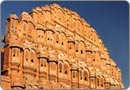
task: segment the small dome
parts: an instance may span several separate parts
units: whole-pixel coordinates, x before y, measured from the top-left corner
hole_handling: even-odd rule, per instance
[[[61,8],[59,4],[55,3],[51,4],[52,7]]]
[[[35,10],[38,11],[42,12],[42,9],[40,7],[36,7]]]
[[[34,22],[32,18],[29,14],[28,12],[23,11],[20,16],[21,18],[21,20],[29,21],[33,23]]]
[[[12,18],[17,19],[18,19],[17,15],[12,13],[13,14],[10,14],[9,18],[12,19]]]

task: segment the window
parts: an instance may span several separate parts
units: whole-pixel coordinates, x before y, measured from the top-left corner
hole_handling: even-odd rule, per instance
[[[85,77],[84,80],[87,81],[87,77]]]
[[[44,64],[41,64],[41,68],[43,65]]]
[[[63,45],[64,45],[63,41],[62,44]]]
[[[16,55],[16,48],[12,48],[13,56],[14,58]]]
[[[88,72],[84,71],[84,80],[87,81],[88,79],[87,73]]]
[[[44,67],[46,67],[46,61],[44,61]]]
[[[64,73],[67,74],[68,74],[68,65],[66,63],[64,66]]]
[[[33,59],[31,59],[32,64],[33,63]]]
[[[59,72],[62,73],[62,64],[60,62],[59,67]]]
[[[80,80],[82,80],[82,71],[80,71]]]
[[[65,74],[68,74],[67,70],[66,72],[65,70]]]
[[[56,32],[56,43],[58,43],[59,37],[58,33],[59,34],[60,33]]]
[[[72,49],[73,47],[73,43],[69,43],[69,49]]]
[[[53,62],[50,63],[51,70],[55,70],[55,63]]]
[[[76,72],[74,70],[73,72],[73,78],[75,78],[75,76]]]
[[[99,86],[99,78],[97,78],[97,86]]]
[[[101,87],[103,87],[103,82],[104,84],[103,78],[101,78]]]
[[[83,51],[81,49],[81,54],[83,54]]]

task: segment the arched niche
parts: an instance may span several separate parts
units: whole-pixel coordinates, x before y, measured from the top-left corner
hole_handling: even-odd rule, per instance
[[[24,51],[24,66],[30,66],[30,51],[27,47]]]
[[[64,72],[64,65],[62,60],[59,60],[58,65],[58,72],[59,74],[63,74]]]
[[[35,28],[34,27],[33,23],[30,21],[29,20],[27,25],[28,25],[27,31],[28,30],[28,31],[27,34],[28,32],[28,37],[31,39],[33,39],[34,33]]]
[[[55,41],[54,36],[55,32],[51,30],[46,30],[45,34],[46,32],[46,37],[47,45],[53,45],[54,41]]]
[[[83,74],[84,70],[83,67],[80,66],[79,69],[79,83],[82,83],[83,79]]]
[[[35,69],[36,69],[36,54],[35,50],[31,50],[30,53],[30,63],[32,68]]]
[[[65,33],[63,32],[61,32],[61,44],[62,48],[66,49],[67,47],[67,37]]]
[[[12,49],[12,62],[15,62],[20,64],[20,61],[21,51],[19,47],[14,47],[10,48]]]
[[[45,30],[41,29],[43,28],[38,28],[37,30],[37,34],[38,42],[43,43],[45,44],[46,42],[45,37],[46,39]]]
[[[70,66],[69,61],[65,60],[64,63],[64,75],[68,77],[69,75],[70,77]]]

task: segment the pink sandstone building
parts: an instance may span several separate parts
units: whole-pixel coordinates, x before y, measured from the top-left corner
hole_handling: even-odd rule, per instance
[[[124,88],[121,77],[121,72],[114,61],[110,58],[109,53],[94,28],[93,28],[82,18],[75,12],[70,10],[66,8],[62,8],[57,4],[52,4],[34,8],[31,13],[25,12],[21,13],[20,17],[18,17],[14,14],[10,14],[6,21],[6,33],[3,40],[5,46],[1,50],[1,84],[2,88],[6,88],[29,89],[46,89],[57,88],[59,89],[64,88],[71,89],[75,88],[96,89],[117,89]]]

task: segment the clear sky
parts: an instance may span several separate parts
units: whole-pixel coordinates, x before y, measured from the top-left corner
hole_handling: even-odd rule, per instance
[[[117,66],[121,69],[122,73],[122,77],[125,88],[128,88],[129,84],[129,55],[128,57],[129,49],[129,10],[129,6],[127,2],[115,1],[117,2],[111,1],[79,1],[81,2],[77,1],[73,2],[74,1],[61,1],[63,2],[55,1],[49,1],[51,2],[44,1],[34,2],[26,1],[20,2],[22,1],[6,1],[8,2],[3,2],[1,5],[1,25],[2,37],[5,33],[5,22],[7,17],[13,12],[17,14],[18,17],[22,11],[32,12],[31,11],[32,9],[38,6],[41,6],[47,4],[54,3],[54,2],[59,4],[63,7],[66,7],[74,11],[75,11],[89,23],[97,32],[101,38],[103,42],[107,48],[109,52],[112,59],[116,62]]]

